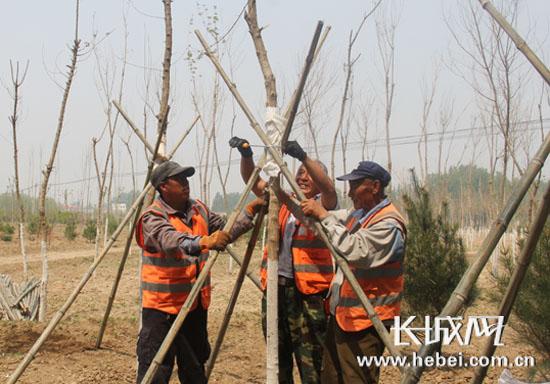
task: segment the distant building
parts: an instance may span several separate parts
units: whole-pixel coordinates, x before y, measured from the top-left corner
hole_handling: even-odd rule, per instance
[[[112,206],[112,212],[116,214],[117,213],[125,213],[127,210],[127,204],[125,203],[113,203]]]

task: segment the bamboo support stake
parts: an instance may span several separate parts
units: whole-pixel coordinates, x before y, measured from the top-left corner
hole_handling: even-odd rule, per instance
[[[149,144],[144,136],[134,123],[126,112],[119,103],[115,100],[112,101],[112,102],[127,123],[140,140],[144,145],[149,152],[152,153],[154,152],[154,148]]]
[[[210,50],[206,42],[198,30],[194,30],[196,35],[200,41],[206,53],[221,76],[238,103],[253,128],[264,143],[275,161],[281,169],[281,171],[287,180],[300,201],[304,200],[305,196],[296,183],[292,175],[285,164],[281,156],[272,146],[269,139],[263,131],[239,93],[234,84],[230,79],[215,56]],[[401,354],[392,341],[387,330],[380,320],[368,298],[360,286],[344,258],[339,255],[327,236],[324,229],[319,222],[315,221],[314,225],[321,239],[326,245],[335,258],[336,262],[349,282],[352,288],[368,314],[375,328],[390,352],[394,356],[401,356]]]
[[[318,21],[310,47],[308,52],[303,70],[296,90],[293,95],[293,101],[290,105],[290,109],[287,111],[286,115],[287,120],[285,130],[281,139],[281,145],[283,146],[288,140],[290,133],[299,105],[311,67],[313,63],[316,52],[316,49],[320,38],[323,25],[323,21]]]
[[[463,276],[441,313],[440,316],[455,316],[464,304],[480,274],[505,231],[518,207],[536,176],[543,166],[550,151],[550,134],[548,134],[521,178],[518,186],[509,197],[505,205],[496,219],[493,223],[491,229],[485,238],[475,260],[469,267]],[[405,375],[402,380],[403,384],[418,383],[424,369],[423,365],[408,368]],[[420,350],[418,356],[422,359],[427,356],[431,355],[434,351],[434,344],[430,345],[424,345]]]
[[[256,287],[261,291],[261,285],[259,279],[252,272],[247,269],[245,272],[245,274]],[[226,249],[226,250],[232,258],[241,267],[245,259],[241,259],[235,252],[230,245]]]
[[[160,364],[161,364],[173,341],[180,329],[193,303],[197,297],[212,267],[217,259],[219,252],[214,252],[208,259],[198,276],[189,294],[155,356],[152,361],[140,384],[150,384]],[[240,197],[236,207],[223,229],[225,231],[230,231],[234,224],[240,211],[244,208],[246,198],[252,189],[262,168],[256,167],[249,180],[243,192]]]
[[[40,336],[20,363],[16,369],[8,379],[7,384],[12,384],[16,382],[23,373],[27,367],[34,358],[36,354],[61,320],[67,311],[72,305],[83,288],[92,276],[95,270],[107,254],[123,230],[125,226],[137,211],[143,200],[152,188],[152,186],[149,182],[136,199],[110,238],[99,257],[93,263],[60,309],[54,315]],[[181,138],[168,157],[171,158],[183,141]],[[157,141],[157,150],[161,140]],[[157,136],[160,139],[161,135]]]
[[[495,7],[490,0],[479,0],[480,4],[509,36],[519,50],[524,54],[527,59],[541,75],[548,85],[550,85],[550,72],[546,66],[530,48],[523,38],[517,33],[513,27]]]
[[[208,380],[212,372],[226,332],[232,315],[249,265],[251,259],[253,254],[262,225],[266,210],[265,208],[262,208],[257,217],[256,222],[247,247],[236,281],[219,330],[218,335],[210,356],[209,360],[206,365],[206,378]]]
[[[139,218],[139,214],[136,214],[133,222],[127,237],[124,250],[110,294],[102,322],[101,323],[95,347],[100,348],[105,330],[116,295],[119,283],[123,273],[133,239],[133,234]],[[176,143],[174,150],[169,154],[170,158],[175,154],[175,150],[177,150],[189,134],[196,124],[199,118],[198,114],[192,122],[189,128],[184,133]],[[153,159],[156,158],[154,148],[151,153]],[[139,213],[143,205],[143,201],[136,211]],[[113,101],[113,105],[117,102]],[[152,166],[153,162],[150,163]],[[148,181],[148,176],[146,180]]]
[[[550,185],[547,185],[546,190],[542,199],[538,214],[528,230],[529,234],[521,253],[517,261],[517,265],[513,272],[499,307],[498,316],[504,316],[504,325],[508,320],[514,303],[532,258],[535,249],[541,234],[544,229],[546,221],[550,212]],[[474,378],[472,379],[472,383],[477,384],[482,384],[488,370],[488,366],[477,366],[475,370]],[[494,342],[495,336],[493,333],[490,338],[486,343],[482,355],[488,357],[493,356],[496,349]]]

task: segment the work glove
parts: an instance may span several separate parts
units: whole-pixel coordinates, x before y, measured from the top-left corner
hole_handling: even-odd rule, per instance
[[[215,250],[220,251],[224,250],[231,241],[230,234],[222,230],[218,230],[208,236],[202,236],[199,241],[199,245],[206,248],[210,250]]]
[[[258,213],[261,209],[263,207],[267,206],[268,203],[264,197],[258,197],[248,204],[245,208],[245,210],[249,215],[253,216]]]
[[[253,156],[253,152],[248,141],[246,139],[242,139],[236,136],[233,136],[229,141],[229,145],[233,148],[237,148],[240,153],[243,157],[251,157]]]
[[[283,152],[300,161],[302,161],[306,158],[307,154],[306,153],[297,141],[289,141],[284,145],[283,150]]]

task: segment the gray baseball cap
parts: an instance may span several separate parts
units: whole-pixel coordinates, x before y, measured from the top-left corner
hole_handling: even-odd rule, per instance
[[[186,177],[192,176],[195,172],[195,168],[190,166],[184,167],[173,161],[165,161],[165,162],[157,166],[152,172],[150,180],[152,185],[156,188],[167,179],[174,176],[181,174]]]

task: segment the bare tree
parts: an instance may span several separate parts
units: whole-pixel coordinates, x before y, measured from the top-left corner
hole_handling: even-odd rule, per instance
[[[345,70],[345,76],[344,87],[342,97],[340,104],[340,109],[336,128],[333,134],[331,152],[331,178],[335,180],[335,158],[337,141],[340,135],[345,118],[346,108],[346,104],[348,101],[348,95],[350,91],[351,79],[352,81],[353,66],[357,61],[361,55],[353,55],[353,49],[358,37],[368,18],[371,16],[381,3],[381,0],[379,0],[369,12],[365,13],[355,32],[350,30],[347,49],[346,62],[344,66]]]
[[[53,167],[61,134],[64,124],[65,113],[73,80],[75,75],[80,46],[79,31],[79,0],[76,0],[75,25],[75,31],[73,43],[71,49],[71,58],[66,77],[66,81],[59,114],[57,127],[48,163],[42,173],[43,175],[40,189],[38,214],[39,212],[39,232],[41,236],[40,242],[42,262],[42,279],[40,291],[40,300],[39,321],[44,321],[46,316],[47,302],[48,269],[47,248],[47,226],[46,209],[45,204],[49,180]]]
[[[460,28],[447,22],[455,42],[470,61],[468,64],[455,63],[455,70],[462,78],[466,80],[479,98],[478,104],[485,115],[484,119],[485,125],[497,128],[502,140],[502,153],[498,156],[501,160],[501,170],[502,176],[499,187],[498,197],[499,207],[503,204],[505,196],[505,186],[511,161],[521,176],[524,171],[516,156],[517,137],[516,126],[521,117],[520,109],[522,88],[525,82],[518,60],[519,54],[511,40],[493,19],[481,18],[480,9],[471,1],[463,8],[459,23]],[[514,25],[517,19],[519,2],[514,0],[503,11]]]
[[[312,70],[307,83],[304,89],[302,100],[302,107],[301,112],[298,116],[305,128],[304,134],[306,145],[312,144],[317,159],[321,158],[319,150],[318,140],[321,135],[321,131],[327,128],[325,124],[329,119],[331,108],[329,108],[322,102],[326,101],[325,95],[330,94],[336,83],[336,76],[330,68],[328,61],[319,57],[315,66]]]
[[[421,137],[418,143],[418,152],[420,164],[421,175],[421,179],[425,187],[426,186],[428,174],[428,126],[433,103],[437,86],[438,71],[436,70],[433,75],[433,78],[430,86],[424,83],[422,87],[423,93],[423,103],[422,114],[420,123],[421,133]]]
[[[23,264],[24,281],[28,281],[28,260],[26,252],[24,232],[25,214],[25,210],[20,191],[19,167],[18,160],[17,129],[18,113],[20,98],[20,89],[26,77],[29,65],[29,62],[26,63],[25,68],[21,74],[20,69],[19,62],[16,62],[15,69],[11,60],[10,61],[10,70],[12,86],[11,95],[13,102],[13,106],[12,115],[8,117],[12,128],[13,147],[14,169],[14,181],[16,198],[19,209],[19,232],[20,246]]]
[[[386,142],[387,162],[388,171],[392,173],[392,163],[390,137],[390,121],[392,113],[395,87],[395,33],[400,16],[392,15],[386,15],[385,12],[381,12],[376,19],[376,29],[378,50],[383,72],[384,100],[384,126]]]
[[[372,112],[374,104],[374,97],[365,96],[367,97],[359,103],[359,112],[355,120],[356,131],[360,142],[361,148],[361,160],[365,160],[369,159],[368,142],[368,136],[372,125],[373,116],[377,115]]]
[[[268,275],[267,298],[267,369],[266,380],[268,384],[274,384],[278,382],[279,363],[278,362],[278,321],[277,310],[278,306],[277,297],[277,284],[276,280],[278,265],[279,239],[279,234],[278,213],[280,209],[280,203],[273,192],[271,193],[269,201],[268,228]],[[261,34],[261,30],[258,24],[256,5],[256,0],[248,0],[247,5],[247,9],[244,16],[249,28],[249,32],[252,38],[256,51],[256,53],[263,76],[266,93],[266,106],[272,108],[278,108],[277,97],[276,80],[269,62],[266,49]],[[280,179],[278,177],[270,179],[270,184],[275,185],[274,188],[280,187]]]

